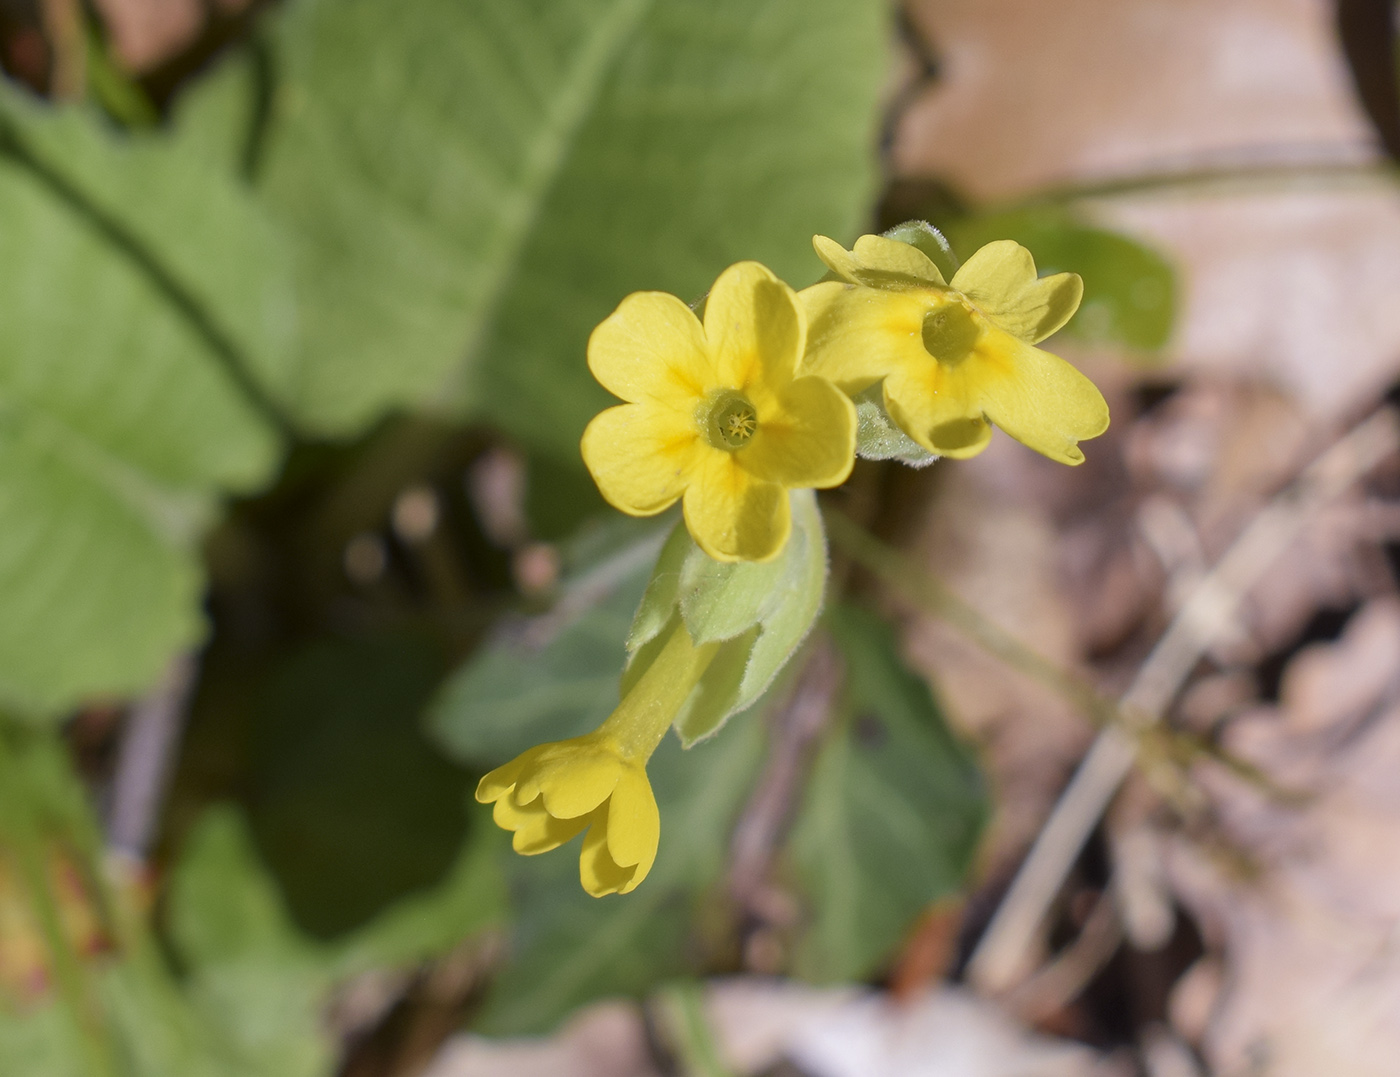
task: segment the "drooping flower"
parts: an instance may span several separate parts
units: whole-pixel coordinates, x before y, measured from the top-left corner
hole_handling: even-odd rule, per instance
[[[476,799],[494,803],[493,820],[504,829],[514,832],[514,850],[528,856],[553,850],[587,829],[579,867],[583,887],[594,896],[629,892],[646,877],[655,859],[661,822],[643,761],[629,757],[614,739],[599,731],[581,737],[537,746],[481,779]]]
[[[604,497],[622,512],[642,516],[658,513],[683,497],[684,518],[695,541],[710,557],[722,561],[767,561],[778,555],[791,530],[788,488],[826,488],[844,482],[853,464],[856,421],[851,401],[826,379],[798,371],[806,341],[806,315],[795,293],[761,264],[743,261],[723,271],[707,298],[703,324],[679,298],[662,292],[630,294],[592,334],[588,348],[589,369],[603,386],[626,402],[597,415],[583,434],[581,453]]]
[[[693,645],[684,624],[677,617],[660,652],[604,724],[585,736],[536,746],[481,778],[475,795],[478,802],[494,803],[493,820],[513,835],[513,849],[526,856],[552,851],[586,830],[580,860],[580,879],[585,890],[594,897],[630,892],[648,876],[656,856],[660,832],[660,815],[645,768],[680,708],[712,660],[718,644]]]
[[[816,251],[838,279],[821,282],[800,293],[810,322],[804,370],[828,377],[853,396],[883,380],[884,405],[891,418],[909,436],[934,454],[967,458],[985,449],[993,424],[1036,451],[1068,465],[1085,459],[1076,442],[1102,434],[1109,422],[1107,404],[1093,383],[1063,359],[1033,346],[1057,330],[1074,314],[1082,296],[1082,280],[1068,272],[1038,279],[1031,252],[1007,239],[982,246],[947,283],[934,263],[915,246],[882,236],[866,235],[849,251],[824,236],[813,237]]]

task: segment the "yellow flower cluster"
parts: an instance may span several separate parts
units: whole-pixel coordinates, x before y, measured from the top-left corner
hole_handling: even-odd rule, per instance
[[[652,291],[632,294],[592,332],[587,360],[596,380],[624,402],[597,415],[582,436],[582,456],[607,501],[633,516],[657,514],[679,500],[694,542],[716,562],[767,561],[779,556],[792,529],[788,489],[835,487],[848,477],[856,454],[857,415],[852,398],[880,384],[887,415],[912,439],[933,454],[967,458],[986,448],[993,424],[1049,458],[1076,465],[1085,459],[1077,444],[1107,429],[1108,408],[1094,384],[1063,360],[1034,346],[1071,318],[1083,296],[1080,277],[1066,272],[1039,279],[1030,252],[1010,240],[985,245],[947,282],[933,261],[911,244],[868,234],[849,251],[819,235],[813,245],[832,273],[799,294],[755,261],[725,269],[707,297],[702,320],[676,296]],[[631,891],[647,876],[655,860],[661,824],[645,765],[714,656],[716,643],[696,647],[678,616],[658,656],[603,725],[589,735],[535,747],[481,779],[476,799],[494,804],[494,821],[512,833],[515,851],[529,855],[550,851],[586,830],[580,864],[582,886],[594,896]]]
[[[908,436],[934,454],[967,458],[986,447],[993,424],[1052,459],[1073,465],[1084,461],[1077,441],[1097,436],[1108,427],[1108,409],[1096,386],[1065,361],[1034,346],[1073,316],[1082,295],[1082,281],[1071,272],[1038,279],[1031,252],[1009,240],[983,246],[947,283],[932,261],[913,245],[867,234],[849,251],[821,235],[813,243],[834,277],[796,293],[757,262],[739,263],[721,274],[707,300],[703,322],[675,296],[653,292],[633,293],[593,332],[588,349],[589,367],[603,386],[628,403],[601,412],[584,432],[581,454],[605,498],[621,511],[640,516],[658,513],[682,498],[685,520],[697,544],[716,561],[766,561],[778,555],[790,530],[787,488],[828,488],[844,481],[854,461],[856,422],[850,398],[882,382],[886,411]]]

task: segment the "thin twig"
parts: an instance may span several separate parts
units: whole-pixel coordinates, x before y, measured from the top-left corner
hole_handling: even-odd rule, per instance
[[[65,102],[80,101],[86,93],[86,33],[83,13],[78,0],[41,0],[41,16],[51,55],[49,90],[55,100]]]
[[[1114,955],[1123,938],[1123,931],[1111,884],[1099,895],[1078,936],[1052,960],[1008,995],[1005,1000],[1006,1008],[1030,1025],[1048,1019],[1075,999]]]
[[[1018,640],[954,593],[947,585],[912,559],[880,541],[842,513],[827,508],[824,516],[833,543],[854,561],[891,587],[891,592],[952,626],[965,638],[1011,668],[1055,692],[1101,728],[1113,724],[1129,727],[1138,740],[1148,732],[1128,722],[1120,712],[1120,703],[1102,694],[1086,676],[1053,662]],[[1280,802],[1297,801],[1297,793],[1280,787],[1258,768],[1215,745],[1176,730],[1154,730],[1152,747],[1158,757],[1186,763],[1201,759],[1213,759]]]
[[[1361,159],[1343,157],[1270,160],[1255,153],[1252,159],[1242,156],[1235,160],[1226,159],[1200,164],[1168,164],[1138,173],[1048,187],[1012,204],[994,207],[1003,212],[1149,194],[1215,194],[1243,189],[1253,192],[1263,188],[1294,190],[1301,188],[1336,188],[1344,185],[1392,189],[1400,177],[1394,164],[1384,159]]]
[[[1002,992],[1014,982],[1024,957],[1075,859],[1137,758],[1131,726],[1144,731],[1160,721],[1165,711],[1205,652],[1233,623],[1239,604],[1275,561],[1293,543],[1313,515],[1396,450],[1400,437],[1395,410],[1386,407],[1373,414],[1325,451],[1259,513],[1210,572],[1203,577],[1145,661],[1120,704],[1131,728],[1115,724],[1103,728],[1051,813],[971,959],[967,970],[970,981],[987,993]]]
[[[188,702],[195,681],[195,661],[186,653],[173,660],[158,687],[132,709],[121,743],[113,784],[107,842],[109,850],[139,862],[144,861],[154,836],[173,760],[178,748]]]
[[[833,544],[891,588],[894,593],[912,599],[922,609],[949,623],[971,642],[1005,664],[1058,693],[1102,726],[1117,719],[1117,704],[1101,694],[1086,677],[1062,667],[1033,650],[964,601],[943,582],[914,561],[884,543],[842,513],[828,508],[823,515]]]

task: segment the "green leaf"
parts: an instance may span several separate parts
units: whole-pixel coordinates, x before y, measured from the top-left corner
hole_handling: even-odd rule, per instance
[[[640,678],[662,646],[663,629],[678,612],[695,643],[723,641],[719,650],[674,723],[686,748],[716,733],[730,717],[752,706],[764,693],[807,636],[821,608],[827,573],[827,554],[824,529],[813,491],[791,491],[793,531],[781,554],[771,563],[723,563],[712,560],[692,542],[683,522],[677,525],[659,559],[627,640],[632,657],[622,681],[623,694]]]
[[[721,877],[729,832],[759,764],[763,743],[761,724],[745,721],[727,735],[686,751],[668,737],[647,767],[660,809],[662,830],[657,860],[646,880],[631,894],[596,899],[579,888],[578,840],[547,855],[527,858],[506,853],[516,922],[511,939],[511,960],[494,984],[476,1028],[490,1035],[511,1035],[548,1030],[572,1010],[595,999],[619,994],[640,996],[660,980],[699,972],[696,953],[705,950],[705,939],[695,936],[705,918],[701,914]]]
[[[329,937],[366,923],[398,897],[436,885],[451,870],[465,835],[469,776],[434,750],[418,725],[442,677],[445,662],[435,642],[407,633],[393,632],[349,640],[322,640],[286,657],[265,688],[254,736],[248,798],[252,826],[260,848],[275,872],[298,923],[319,937]]]
[[[501,850],[509,843],[504,832],[482,823],[460,850],[457,861],[445,879],[431,890],[404,897],[338,944],[334,965],[338,977],[377,967],[405,966],[439,956],[484,929],[505,923],[510,911],[501,864]]]
[[[30,1012],[16,1013],[0,1010],[0,1074],[4,1077],[90,1077],[90,1068],[83,1056],[80,1043],[67,1016],[59,1005],[52,1003]]]
[[[598,726],[619,703],[619,676],[627,654],[623,642],[644,587],[647,568],[660,545],[661,533],[652,533],[569,580],[553,612],[529,621],[510,624],[449,678],[429,711],[429,727],[438,742],[456,758],[492,767],[508,761],[525,746],[580,735]]]
[[[829,625],[845,662],[847,683],[838,721],[821,750],[788,846],[792,864],[810,906],[810,921],[798,944],[793,965],[801,977],[821,982],[865,979],[880,969],[914,918],[931,902],[957,889],[965,879],[990,807],[981,776],[968,749],[952,737],[926,684],[900,662],[893,633],[877,616],[844,605],[830,612]]]
[[[321,1017],[330,990],[338,980],[370,969],[411,965],[442,954],[483,929],[505,918],[504,883],[499,864],[502,839],[492,830],[487,840],[466,842],[451,873],[438,887],[406,897],[361,929],[330,945],[315,943],[292,923],[272,875],[258,858],[244,817],[230,807],[215,807],[202,817],[186,844],[172,884],[170,903],[171,937],[188,972],[188,1000],[204,1024],[201,1050],[232,1064],[229,1072],[270,1077],[310,1077],[331,1072],[333,1045]],[[187,1077],[178,1067],[149,1072]],[[156,1015],[146,1012],[143,1019],[150,1024]],[[178,1023],[178,1014],[162,1024]]]
[[[298,933],[292,924],[271,877],[258,861],[247,826],[232,808],[217,808],[207,812],[190,838],[171,887],[171,932],[182,957],[190,968],[190,999],[213,1033],[215,1052],[237,1062],[240,1072],[312,1077],[329,1071],[333,1055],[330,1039],[321,1025],[320,1010],[330,986],[327,956]]]
[[[275,244],[255,211],[224,178],[156,138],[122,142],[84,112],[48,112],[0,84],[0,441],[0,600],[7,612],[0,630],[0,701],[29,713],[57,713],[93,695],[129,695],[149,686],[175,650],[193,645],[201,637],[199,541],[223,494],[254,489],[267,479],[280,454],[278,439],[257,397],[255,370],[270,377],[283,361],[287,315]]]
[[[277,84],[259,176],[260,192],[293,234],[305,333],[299,414],[321,431],[354,431],[390,407],[429,400],[484,416],[530,445],[572,461],[585,421],[609,402],[582,362],[589,332],[628,292],[646,287],[696,298],[729,262],[755,257],[793,280],[809,275],[811,234],[848,235],[865,214],[875,179],[877,105],[887,70],[887,10],[871,0],[494,0],[338,0],[310,0],[288,7],[275,35]]]
[[[1169,338],[1175,316],[1177,289],[1174,269],[1160,254],[1128,237],[1087,224],[1074,215],[1060,208],[1037,208],[1007,212],[976,214],[948,222],[945,231],[964,259],[981,246],[996,239],[1014,239],[1032,251],[1040,275],[1072,270],[1084,280],[1084,297],[1078,312],[1064,330],[1091,342],[1110,341],[1147,353],[1162,348]]]

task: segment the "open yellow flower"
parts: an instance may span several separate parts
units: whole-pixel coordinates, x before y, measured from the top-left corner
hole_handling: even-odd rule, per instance
[[[853,404],[826,379],[798,372],[806,338],[806,317],[794,291],[757,262],[741,262],[723,271],[709,294],[702,323],[680,299],[662,292],[634,292],[593,332],[588,345],[588,366],[601,385],[628,403],[601,412],[587,427],[581,443],[582,456],[606,500],[623,511],[638,517],[658,513],[682,497],[685,521],[694,540],[710,557],[722,561],[766,561],[778,555],[791,530],[788,488],[826,488],[844,482],[853,464],[856,422]]]
[[[585,890],[594,897],[630,892],[647,877],[657,854],[661,820],[645,767],[680,708],[714,657],[718,644],[693,645],[685,627],[677,618],[661,651],[605,723],[587,735],[535,747],[482,777],[475,794],[478,802],[494,803],[493,820],[513,835],[513,849],[527,856],[551,851],[586,830],[580,860],[580,879]]]
[[[884,404],[892,420],[914,440],[934,454],[968,458],[986,447],[993,423],[1035,451],[1069,465],[1084,461],[1077,442],[1103,433],[1109,422],[1107,405],[1096,387],[1065,360],[1032,346],[1060,328],[1074,314],[1082,296],[1082,280],[1074,273],[1060,273],[1039,280],[1031,253],[1012,240],[997,241],[980,248],[947,283],[934,263],[915,246],[880,236],[866,235],[849,251],[824,236],[813,237],[817,253],[839,279],[821,282],[801,292],[810,327],[804,369],[828,377],[853,396],[883,380]]]

